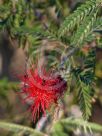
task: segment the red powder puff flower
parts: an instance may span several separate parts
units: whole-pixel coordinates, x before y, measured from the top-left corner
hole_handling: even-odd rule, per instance
[[[67,86],[66,81],[63,80],[60,75],[50,74],[46,72],[40,72],[37,69],[33,70],[29,70],[27,71],[27,75],[25,76],[21,79],[22,81],[22,88],[23,94],[24,92],[27,96],[27,98],[25,99],[32,100],[31,108],[32,112],[32,115],[35,122],[36,118],[39,118],[39,113],[42,112],[43,112],[44,115],[46,115],[46,110],[49,110],[52,106],[53,105],[57,105],[59,99],[63,94],[64,93]]]

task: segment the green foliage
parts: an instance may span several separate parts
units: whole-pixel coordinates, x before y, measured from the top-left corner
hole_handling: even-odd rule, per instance
[[[66,17],[65,21],[63,22],[59,30],[59,37],[61,37],[65,35],[67,31],[68,32],[70,30],[71,30],[76,26],[74,25],[79,25],[88,15],[89,17],[89,14],[95,11],[96,8],[97,10],[98,5],[99,7],[100,1],[94,0],[87,0],[89,1],[85,1],[87,2],[80,7],[72,14],[70,16]]]
[[[78,97],[80,108],[83,114],[83,118],[86,120],[88,120],[91,115],[91,114],[92,104],[91,106],[92,97],[90,95],[90,91],[92,91],[91,87],[89,86],[87,86],[81,82],[79,85],[78,92]]]
[[[95,62],[96,55],[95,54],[95,50],[93,50],[89,52],[86,58],[84,55],[83,59],[84,61],[82,66],[78,66],[80,67],[74,69],[74,72],[75,76],[80,77],[78,78],[86,84],[87,85],[88,85],[93,82],[91,81],[95,78],[92,76],[94,76]]]
[[[78,68],[73,71],[74,72],[74,76],[76,77],[78,93],[78,99],[80,107],[81,110],[83,114],[83,118],[87,120],[88,120],[91,115],[92,104],[91,104],[93,93],[92,85],[94,81],[95,75],[95,60],[96,56],[95,58],[96,54],[95,56],[95,50],[90,51],[89,53],[85,59],[83,66]]]
[[[53,136],[57,136],[61,134],[61,133],[66,136],[68,133],[69,135],[73,133],[70,133],[74,131],[77,129],[81,130],[81,133],[85,133],[87,135],[91,134],[91,136],[94,132],[94,134],[98,132],[98,133],[102,133],[102,126],[97,124],[88,122],[83,120],[83,119],[68,118],[64,119],[63,119],[59,121],[56,123],[55,124],[53,127],[52,132],[51,130],[51,135]]]
[[[73,127],[73,129],[78,128],[79,128],[87,134],[88,133],[98,132],[102,133],[102,126],[97,124],[88,122],[83,120],[84,119],[78,119],[70,118],[66,118],[68,119],[64,119],[60,121],[63,125],[69,127],[69,129],[72,125]]]
[[[32,136],[35,136],[33,135],[38,136],[44,136],[44,134],[40,132],[38,132],[38,131],[28,127],[20,125],[12,124],[14,123],[9,123],[1,121],[0,122],[0,128],[7,130],[8,130],[17,134],[19,134],[21,131],[24,135],[28,134]]]
[[[92,13],[90,16],[86,17],[86,18],[83,22],[81,26],[78,27],[80,28],[78,28],[76,33],[74,34],[76,35],[73,35],[71,44],[75,46],[81,46],[79,45],[83,46],[83,44],[82,44],[85,38],[88,37],[89,34],[92,33],[93,26],[95,21],[96,21],[96,13]]]
[[[102,133],[102,126],[97,124],[88,122],[81,119],[68,118],[60,120],[57,122],[56,122],[51,130],[51,136],[61,136],[59,135],[63,136],[61,135],[65,136],[68,136],[68,132],[65,132],[66,129],[68,131],[69,129],[69,132],[73,132],[72,131],[78,128],[82,130],[80,131],[83,132],[87,134],[91,133],[92,134],[93,132],[97,132]],[[8,123],[4,121],[0,121],[0,128],[14,132],[14,133],[19,135],[20,132],[22,132],[22,134],[29,134],[31,136],[43,136],[46,134],[37,131],[37,130],[27,127],[28,126],[17,125],[13,123]],[[70,129],[71,128],[73,129]]]

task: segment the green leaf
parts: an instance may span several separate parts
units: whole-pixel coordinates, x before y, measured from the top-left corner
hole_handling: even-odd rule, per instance
[[[13,123],[9,123],[2,121],[0,121],[0,128],[3,129],[11,131],[15,133],[24,132],[24,134],[28,133],[32,135],[33,136],[44,136],[44,134],[40,132],[38,132],[38,131],[31,128],[25,126],[19,125]]]
[[[79,26],[75,34],[76,35],[73,35],[71,44],[75,46],[79,46],[77,47],[82,46],[84,45],[82,44],[85,38],[87,38],[89,34],[92,34],[93,30],[94,23],[96,20],[97,11],[96,13],[97,9],[94,14],[94,11],[90,16],[86,17],[82,24]]]
[[[102,133],[102,125],[97,124],[85,121],[82,119],[66,118],[68,119],[63,119],[60,121],[58,121],[64,125],[64,126],[71,127],[75,130],[75,128],[80,128],[81,130],[82,131],[88,134],[89,133],[93,134],[91,133],[95,132]]]
[[[96,56],[95,54],[95,50],[91,50],[88,55],[84,57],[84,62],[82,67],[83,67],[85,68],[81,68],[81,66],[76,69],[72,72],[75,72],[73,73],[76,79],[77,86],[78,92],[77,97],[78,95],[78,100],[80,108],[82,112],[83,118],[86,120],[88,120],[91,115],[92,103],[91,105],[92,95],[94,93],[92,89],[92,83],[94,82],[95,72],[95,60]]]
[[[87,0],[86,3],[79,7],[74,13],[67,17],[66,18],[62,24],[59,30],[59,37],[61,37],[65,35],[68,31],[74,29],[75,25],[80,24],[82,20],[86,18],[86,16],[89,16],[92,11],[93,13],[93,10],[97,8],[97,6],[101,3],[99,1],[95,0]]]
[[[92,97],[90,96],[91,88],[90,86],[86,85],[81,82],[79,86],[80,86],[78,91],[78,95],[79,105],[82,112],[83,118],[86,120],[88,120],[91,115],[91,111],[92,107],[91,103]]]

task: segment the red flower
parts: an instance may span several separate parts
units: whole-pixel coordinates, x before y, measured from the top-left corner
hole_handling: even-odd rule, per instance
[[[67,86],[66,82],[61,78],[61,76],[53,74],[50,74],[43,71],[43,74],[36,69],[34,71],[32,70],[28,70],[27,72],[27,76],[24,76],[22,79],[22,90],[25,94],[26,92],[27,98],[25,99],[31,99],[32,101],[31,107],[32,113],[32,115],[35,122],[36,117],[39,118],[39,113],[42,112],[43,112],[45,116],[46,114],[46,110],[48,110],[50,109],[52,105],[57,105],[59,99],[63,94],[64,93]]]

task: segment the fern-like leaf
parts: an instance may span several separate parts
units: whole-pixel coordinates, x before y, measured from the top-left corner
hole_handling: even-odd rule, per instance
[[[25,126],[19,125],[12,123],[1,121],[0,122],[0,128],[3,129],[8,130],[15,133],[23,132],[24,135],[27,131],[30,135],[35,136],[33,135],[38,136],[44,136],[44,134],[40,132],[38,132],[38,131],[31,128]]]
[[[88,120],[91,115],[92,104],[91,103],[93,93],[92,90],[92,84],[94,80],[95,62],[95,57],[96,59],[95,55],[96,57],[95,52],[95,50],[91,50],[93,51],[90,51],[88,55],[86,55],[88,56],[84,58],[85,60],[83,66],[83,68],[81,68],[81,65],[79,68],[75,69],[74,74],[75,78],[76,76],[77,81],[78,97],[79,105],[82,112],[83,118],[86,120]]]
[[[81,21],[95,9],[96,9],[100,2],[96,0],[87,0],[89,1],[85,1],[87,2],[80,7],[71,15],[67,17],[66,18],[64,22],[62,24],[59,30],[59,37],[61,37],[65,35],[67,31],[68,32],[70,30],[72,30],[75,26],[76,24],[80,24]]]
[[[100,133],[98,132],[102,133],[102,125],[100,125],[93,123],[85,121],[82,119],[66,118],[68,119],[63,119],[60,121],[62,124],[62,125],[67,127],[67,130],[69,126],[69,128],[73,128],[75,131],[75,128],[81,128],[81,131],[85,132],[86,134],[91,133],[95,132],[93,133],[97,132]]]
[[[91,103],[92,97],[90,96],[91,88],[88,84],[88,86],[84,84],[81,82],[80,82],[78,94],[79,104],[80,108],[82,112],[83,118],[86,120],[88,120],[91,115],[91,111],[92,107]]]
[[[86,18],[83,23],[83,24],[78,27],[80,28],[78,28],[76,33],[75,34],[72,38],[72,42],[73,41],[71,44],[76,46],[80,46],[84,45],[82,44],[85,38],[87,38],[89,34],[93,32],[92,29],[93,31],[93,27],[96,20],[96,14],[98,13],[93,13],[93,14],[87,17]]]

